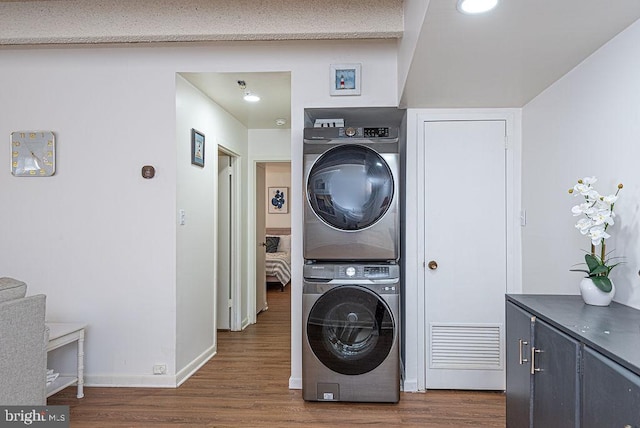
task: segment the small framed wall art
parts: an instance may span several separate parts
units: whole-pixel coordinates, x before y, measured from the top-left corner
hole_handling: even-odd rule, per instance
[[[205,157],[205,136],[200,132],[192,128],[191,131],[191,163],[200,167],[204,167]]]
[[[288,213],[288,187],[268,187],[268,213],[273,214]]]
[[[361,64],[332,64],[330,67],[330,79],[331,83],[330,94],[332,96],[357,95],[361,95]]]

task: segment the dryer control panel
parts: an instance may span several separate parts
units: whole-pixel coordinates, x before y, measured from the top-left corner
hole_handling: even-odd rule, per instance
[[[338,128],[338,137],[353,137],[376,138],[390,138],[390,127],[347,127],[345,128]]]
[[[316,141],[325,142],[333,140],[368,140],[371,142],[397,142],[399,138],[399,129],[396,127],[382,126],[362,127],[351,126],[347,127],[306,128],[304,128],[304,138],[305,142],[312,142]]]

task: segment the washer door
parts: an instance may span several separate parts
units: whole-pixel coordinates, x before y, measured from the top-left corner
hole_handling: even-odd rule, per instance
[[[388,306],[376,293],[363,287],[347,285],[334,288],[324,294],[316,301],[309,314],[307,324],[307,340],[316,357],[327,367],[338,373],[348,375],[359,375],[372,371],[386,359],[393,347],[395,330],[395,322]]]
[[[350,144],[346,144],[330,149],[317,159],[310,171],[307,180],[307,199],[315,214],[325,223],[340,230],[353,231],[365,229],[373,225],[385,215],[392,201],[394,190],[393,176],[389,167],[383,158],[375,151],[365,146]]]

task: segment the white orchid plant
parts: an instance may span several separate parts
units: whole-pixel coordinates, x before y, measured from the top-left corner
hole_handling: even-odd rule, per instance
[[[584,198],[584,202],[574,206],[571,210],[574,216],[584,216],[577,221],[575,226],[580,232],[591,240],[591,249],[585,256],[585,261],[588,269],[571,269],[571,271],[577,271],[585,273],[602,292],[611,292],[612,284],[608,276],[612,269],[622,262],[614,262],[614,258],[606,259],[609,255],[606,251],[606,241],[610,236],[607,232],[608,228],[614,224],[614,206],[618,198],[619,191],[623,188],[623,184],[618,184],[615,194],[605,196],[601,195],[594,189],[593,184],[598,180],[594,177],[586,177],[579,180],[573,188],[569,189],[569,193]],[[595,249],[600,246],[599,255]]]

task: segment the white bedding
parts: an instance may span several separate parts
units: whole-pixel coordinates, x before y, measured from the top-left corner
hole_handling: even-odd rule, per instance
[[[270,253],[266,253],[265,268],[267,276],[275,276],[283,286],[289,282],[291,277],[291,257],[289,252],[282,252],[278,252]]]

